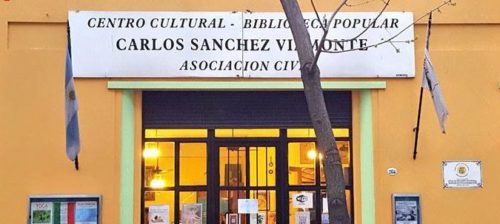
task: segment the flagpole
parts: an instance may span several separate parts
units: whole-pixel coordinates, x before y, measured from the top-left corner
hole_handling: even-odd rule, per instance
[[[413,129],[415,133],[414,149],[413,154],[413,160],[416,160],[417,153],[417,149],[419,134],[420,122],[422,105],[423,91],[424,87],[422,85],[420,89],[419,104],[417,118],[417,123],[415,128]],[[432,12],[430,12],[429,15],[428,25],[427,30],[426,45],[426,49],[429,49],[429,40],[431,32],[430,31],[431,28]]]
[[[416,160],[417,153],[417,149],[419,134],[420,120],[422,103],[423,93],[423,87],[421,87],[420,92],[419,100],[419,104],[417,118],[417,123],[415,128],[413,129],[415,133],[415,137],[413,155],[413,160]]]

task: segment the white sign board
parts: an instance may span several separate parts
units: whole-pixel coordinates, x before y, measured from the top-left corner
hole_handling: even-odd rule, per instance
[[[69,17],[74,77],[275,77],[300,77],[300,67],[292,35],[284,13],[278,12],[256,13],[230,12],[143,12],[69,11]],[[409,12],[385,12],[375,21],[378,12],[346,12],[338,14],[331,24],[331,31],[323,48],[336,53],[323,53],[318,63],[323,77],[414,77],[415,69],[413,21],[413,15]],[[317,20],[314,13],[305,13],[305,23],[309,30],[314,49],[317,50],[319,41],[322,35],[321,23],[326,24],[327,13],[320,13],[321,21]],[[395,36],[398,35],[388,43],[374,47],[366,48]],[[354,38],[364,30],[369,27],[360,37]]]
[[[304,209],[309,208],[313,208],[313,194],[309,192],[303,192],[296,194],[292,195],[292,202],[293,208],[302,208]]]
[[[443,172],[444,188],[477,188],[482,187],[481,166],[481,161],[443,161]]]
[[[243,214],[254,214],[258,213],[258,200],[256,199],[238,199],[238,213]]]
[[[169,214],[169,205],[152,205],[149,207],[148,214],[148,224],[170,224]]]

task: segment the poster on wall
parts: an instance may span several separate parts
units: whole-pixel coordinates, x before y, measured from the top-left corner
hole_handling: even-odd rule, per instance
[[[258,213],[258,200],[256,199],[238,199],[238,213],[243,214],[253,214]]]
[[[266,214],[264,213],[252,213],[254,214],[250,214],[250,224],[266,224]]]
[[[194,204],[184,204],[183,207],[181,219],[183,224],[202,224],[203,222],[202,209],[202,205],[201,203],[198,203]]]
[[[170,224],[170,219],[169,214],[170,216],[169,209],[169,205],[152,205],[149,207],[148,218],[148,224]]]
[[[31,203],[31,223],[44,224],[52,224],[53,205],[52,202],[34,202],[36,203]]]
[[[296,194],[292,195],[292,202],[293,208],[301,208],[305,209],[309,208],[313,208],[313,193],[307,192],[303,192]]]
[[[29,196],[29,210],[28,223],[33,224],[100,224],[100,217],[101,197],[98,195],[49,195],[45,196]]]
[[[75,209],[75,223],[78,224],[93,224],[97,223],[97,202],[93,201],[83,201],[81,202],[76,202]]]
[[[420,205],[421,203],[419,194],[393,194],[392,198],[393,214],[393,224],[421,224],[421,210]]]
[[[483,184],[482,182],[481,167],[481,161],[443,161],[443,182],[444,188],[481,188]]]
[[[310,224],[310,212],[306,211],[301,211],[303,212],[296,212],[295,215],[295,223],[298,224]]]

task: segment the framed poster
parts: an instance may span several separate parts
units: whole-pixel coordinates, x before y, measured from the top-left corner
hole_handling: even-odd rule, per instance
[[[202,212],[203,211],[201,203],[197,203],[195,204],[184,204],[183,207],[181,220],[183,224],[201,224],[203,223],[203,219]]]
[[[238,224],[239,218],[238,214],[236,213],[230,213],[226,214],[226,223],[229,224]]]
[[[30,196],[28,200],[28,224],[58,224],[71,223],[100,224],[101,196],[99,195],[44,195],[42,196]]]
[[[148,214],[148,220],[147,224],[170,224],[170,220],[169,205],[152,205],[149,207]]]
[[[254,214],[250,214],[250,224],[266,224],[266,214],[264,213],[252,213]]]
[[[393,216],[393,224],[421,224],[421,206],[420,208],[421,200],[419,194],[392,194]]]
[[[443,184],[444,188],[481,188],[483,185],[482,181],[481,166],[481,161],[443,161]]]
[[[241,164],[225,164],[225,171],[224,182],[225,186],[238,186],[242,185],[242,169]]]
[[[311,223],[310,216],[310,212],[306,211],[302,211],[304,212],[296,212],[295,215],[295,223],[298,224],[309,224]]]

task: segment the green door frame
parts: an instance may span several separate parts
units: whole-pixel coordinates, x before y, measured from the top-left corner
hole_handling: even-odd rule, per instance
[[[108,89],[117,90],[122,90],[121,121],[121,138],[120,193],[120,224],[132,224],[134,220],[134,177],[133,173],[134,169],[135,124],[134,103],[134,91],[139,90],[173,90],[184,91],[203,90],[226,91],[230,90],[245,91],[299,91],[303,90],[303,84],[299,81],[108,81]],[[360,100],[359,104],[360,112],[360,147],[361,203],[361,216],[363,224],[375,224],[375,199],[373,139],[372,90],[386,89],[386,81],[322,81],[322,86],[324,90],[360,90]]]

